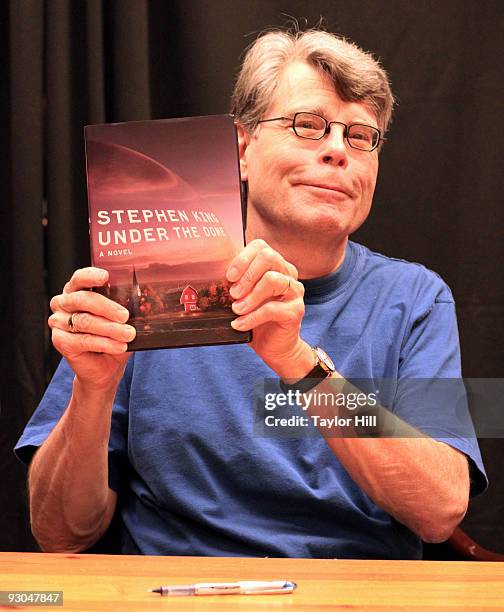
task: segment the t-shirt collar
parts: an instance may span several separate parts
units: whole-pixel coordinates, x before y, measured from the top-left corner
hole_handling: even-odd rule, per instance
[[[305,303],[316,303],[330,299],[340,292],[350,279],[354,270],[357,259],[357,245],[350,241],[348,241],[345,252],[344,260],[336,270],[329,274],[324,276],[310,279],[299,279],[303,284],[305,288],[305,295],[304,297]]]

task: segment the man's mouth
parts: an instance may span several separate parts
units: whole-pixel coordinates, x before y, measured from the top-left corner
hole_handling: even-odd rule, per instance
[[[319,190],[323,190],[331,192],[336,194],[340,194],[344,195],[348,197],[352,197],[351,191],[338,184],[324,182],[314,181],[299,182],[300,186],[301,185]]]

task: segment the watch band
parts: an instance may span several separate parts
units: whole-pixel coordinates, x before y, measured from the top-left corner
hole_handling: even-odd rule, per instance
[[[280,381],[280,388],[285,392],[298,390],[302,393],[306,393],[318,385],[323,380],[330,376],[335,372],[335,368],[333,362],[321,347],[311,347],[314,355],[314,366],[306,376],[294,383],[287,383],[281,380]]]

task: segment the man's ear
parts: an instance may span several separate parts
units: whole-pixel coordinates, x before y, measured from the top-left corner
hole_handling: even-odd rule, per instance
[[[238,148],[239,152],[240,168],[241,181],[248,181],[247,151],[250,141],[250,134],[241,124],[237,123]]]

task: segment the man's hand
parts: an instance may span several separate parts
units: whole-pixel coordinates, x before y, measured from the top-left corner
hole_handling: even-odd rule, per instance
[[[253,330],[253,338],[251,346],[267,365],[283,378],[302,378],[313,368],[313,354],[308,344],[301,339],[300,334],[301,321],[304,315],[304,286],[298,280],[298,272],[294,265],[288,262],[262,239],[257,239],[249,243],[242,252],[235,257],[227,271],[227,279],[234,283],[230,290],[231,296],[236,300],[232,306],[233,310],[239,317],[231,323],[234,328],[241,331]]]
[[[94,390],[107,389],[118,384],[130,354],[126,353],[127,343],[133,340],[136,334],[134,327],[126,324],[129,314],[127,310],[115,302],[95,292],[89,291],[90,288],[104,285],[108,279],[108,272],[99,268],[89,267],[75,271],[61,294],[52,298],[50,306],[53,313],[47,322],[52,329],[52,341],[54,346],[68,361],[74,371],[79,382],[85,385],[92,385]]]

